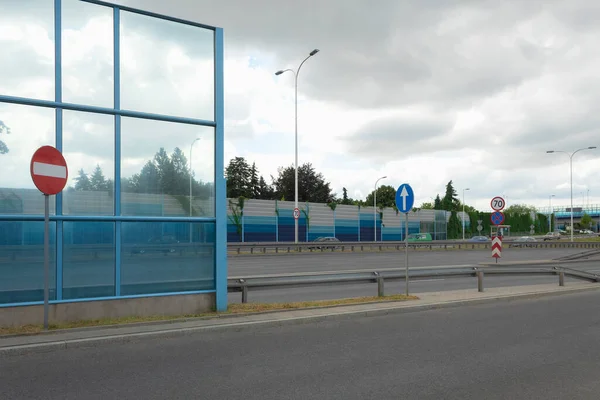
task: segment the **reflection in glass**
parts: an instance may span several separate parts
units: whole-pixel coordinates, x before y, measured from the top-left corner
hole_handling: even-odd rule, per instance
[[[178,292],[201,290],[213,290],[215,269],[214,259],[215,239],[214,223],[191,223],[139,222],[122,222],[121,295],[131,295]]]
[[[0,214],[44,214],[44,203],[43,196],[33,183],[30,173],[30,160],[36,150],[43,145],[55,145],[55,113],[53,109],[0,103]],[[50,196],[50,213],[54,214],[54,206],[55,196]]]
[[[210,120],[214,120],[214,36],[213,31],[127,12],[121,12],[121,105],[123,109],[152,113]]]
[[[43,301],[44,295],[44,222],[0,221],[0,304],[23,302]],[[56,266],[55,261],[55,238],[56,226],[55,222],[50,222],[50,300],[56,299],[55,287]]]
[[[114,239],[115,227],[113,222],[89,222],[64,222],[63,231],[63,299],[106,297],[115,295],[115,243]]]
[[[63,101],[73,103],[91,105],[112,108],[114,104],[113,88],[113,12],[112,8],[97,5],[76,0],[62,0],[62,57]]]
[[[63,152],[69,168],[69,182],[63,193],[64,198],[63,215],[114,215],[114,117],[107,115],[64,110],[63,115]]]
[[[25,1],[2,1],[0,16],[0,48],[3,55],[0,59],[0,94],[21,97],[49,100],[54,100],[54,23],[53,8],[54,2],[50,0],[29,0]]]
[[[189,152],[192,151],[191,170],[192,193],[191,200],[191,216],[214,217],[214,128],[123,117],[121,127],[122,146],[121,209],[123,215],[154,216],[190,216],[190,171]]]

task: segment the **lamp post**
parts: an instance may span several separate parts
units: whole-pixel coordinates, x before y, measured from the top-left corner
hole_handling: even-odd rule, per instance
[[[190,149],[189,170],[189,216],[192,217],[192,154],[193,146],[195,142],[200,140],[200,138],[196,138],[190,145]],[[190,221],[189,234],[189,242],[192,243],[192,224]]]
[[[548,221],[549,230],[547,231],[552,232],[552,225],[551,225],[553,213],[552,206],[552,197],[556,197],[555,196],[554,194],[550,195],[549,196],[549,212],[550,210]]]
[[[570,237],[571,242],[575,241],[574,240],[574,225],[573,218],[574,220],[573,201],[573,157],[576,153],[581,151],[586,150],[596,149],[596,146],[589,146],[591,147],[582,148],[575,151],[571,153],[565,151],[555,150],[550,150],[546,153],[563,153],[568,155],[570,160],[570,202],[571,206],[570,213],[570,228],[571,232]]]
[[[469,188],[465,188],[463,189],[462,214],[462,236],[463,242],[465,239],[465,201],[464,203],[465,195],[465,191],[467,191],[471,189]]]
[[[293,73],[295,77],[295,186],[294,190],[295,196],[295,208],[298,208],[298,76],[301,68],[304,63],[311,57],[318,53],[319,49],[315,49],[309,53],[309,54],[300,64],[297,70],[295,71],[291,69],[280,70],[275,73],[275,75],[280,75],[288,71]],[[295,218],[295,243],[299,242],[298,241],[298,219]]]
[[[379,180],[387,178],[387,176],[383,176],[383,177],[378,178],[375,183],[374,190],[374,240],[376,243],[377,239],[377,233],[376,218],[377,220],[376,213],[377,213],[376,202],[377,185],[379,181]]]

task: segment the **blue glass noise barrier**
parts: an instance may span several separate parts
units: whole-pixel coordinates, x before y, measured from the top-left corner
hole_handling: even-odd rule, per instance
[[[62,0],[54,0],[55,74],[55,100],[51,101],[11,96],[0,94],[0,102],[23,105],[51,108],[55,109],[55,147],[62,151],[63,110],[70,110],[111,115],[115,117],[114,216],[85,216],[63,215],[63,201],[61,193],[56,196],[55,215],[51,215],[51,298],[53,303],[69,301],[82,295],[78,291],[89,294],[77,301],[138,296],[154,296],[197,293],[215,293],[217,311],[225,311],[227,307],[227,240],[226,189],[224,175],[224,64],[223,33],[222,29],[106,2],[93,0],[79,0],[83,2],[113,8],[114,88],[114,108],[107,108],[62,102],[62,45],[61,41],[62,25]],[[121,211],[121,117],[128,117],[212,127],[215,131],[215,177],[215,218],[201,217],[123,217]],[[120,11],[129,12],[214,31],[214,117],[213,121],[125,110],[120,108],[120,88],[121,84],[120,65]],[[201,234],[204,239],[204,248],[212,248],[209,258],[212,268],[204,282],[188,285],[172,281],[173,272],[161,271],[162,288],[150,285],[136,290],[124,289],[122,279],[132,279],[122,267],[130,264],[125,258],[124,247],[128,246],[131,234],[124,224],[142,223],[185,224],[196,223],[204,226]],[[23,286],[19,296],[0,297],[0,306],[40,304],[42,297],[28,293],[26,289],[36,290],[27,274],[23,283],[16,270],[23,266],[16,261],[21,255],[17,248],[39,243],[43,215],[0,215],[0,261],[0,274],[4,274],[4,289],[15,290]],[[101,268],[105,273],[97,276],[96,288],[71,292],[65,285],[65,279],[77,279],[64,270],[73,254],[65,250],[74,236],[68,229],[78,229],[76,222],[88,224],[84,230],[90,231],[79,240],[98,240],[98,245],[107,244],[104,261]],[[37,260],[25,269],[35,274],[38,269],[30,266],[36,264]],[[180,263],[174,267],[185,270],[186,266]],[[79,269],[86,268],[84,261]],[[212,281],[207,286],[206,279]]]

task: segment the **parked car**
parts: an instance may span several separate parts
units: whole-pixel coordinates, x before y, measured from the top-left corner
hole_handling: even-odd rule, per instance
[[[473,237],[469,239],[469,241],[474,242],[487,242],[491,240],[486,236],[482,235],[477,235],[479,236],[473,236]]]
[[[535,247],[537,242],[537,239],[533,237],[529,236],[522,236],[509,243],[509,247]]]
[[[430,233],[414,233],[408,235],[407,240],[409,242],[417,242],[428,241],[432,241],[432,237]]]
[[[558,240],[562,237],[561,236],[559,232],[548,232],[547,234],[543,236],[543,241],[554,240]]]
[[[307,247],[310,249],[334,249],[340,246],[337,244],[340,243],[340,240],[334,237],[317,237],[313,242],[313,243],[317,243],[316,245]]]
[[[134,245],[131,250],[131,254],[159,253],[165,253],[163,254],[173,253],[176,251],[175,246],[180,243],[174,236],[170,235],[162,235],[164,236],[151,237],[145,245]]]

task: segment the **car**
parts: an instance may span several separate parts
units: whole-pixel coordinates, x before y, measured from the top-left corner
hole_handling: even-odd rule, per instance
[[[430,233],[414,233],[408,235],[407,240],[409,242],[415,242],[432,241],[432,237]]]
[[[165,235],[161,236],[156,236],[149,239],[145,245],[134,245],[131,250],[131,254],[142,254],[156,252],[165,254],[172,253],[176,252],[175,245],[180,243],[174,236],[170,235]]]
[[[543,236],[543,241],[554,240],[558,240],[562,237],[561,236],[559,232],[548,232],[547,234]]]
[[[509,244],[509,247],[533,247],[537,246],[537,239],[533,237],[529,236],[523,236],[516,239]]]
[[[318,243],[317,245],[309,246],[308,249],[334,249],[340,246],[336,243],[340,243],[340,240],[335,237],[318,237],[312,242],[314,243]]]
[[[486,236],[482,235],[477,235],[479,236],[473,236],[473,237],[469,239],[469,241],[474,242],[487,242],[491,240]]]

